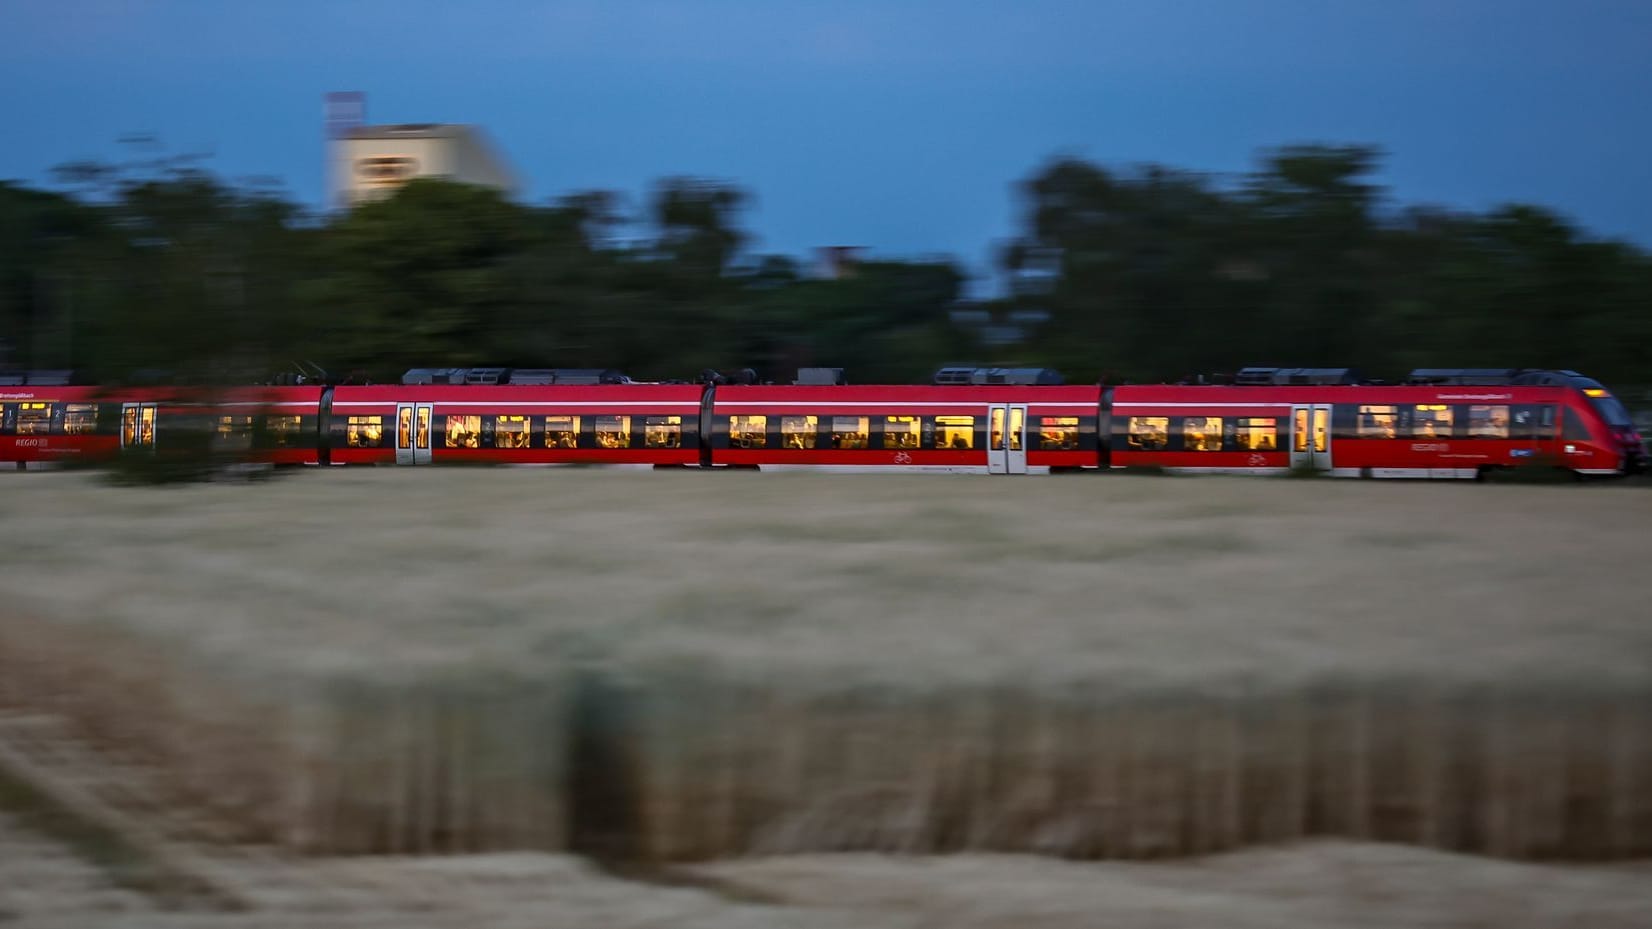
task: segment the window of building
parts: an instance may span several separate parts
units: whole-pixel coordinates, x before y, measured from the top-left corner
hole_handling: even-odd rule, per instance
[[[884,449],[916,449],[920,446],[921,428],[920,417],[904,415],[886,416],[884,427]]]
[[[19,404],[15,428],[16,435],[49,434],[54,404],[47,402],[24,402]]]
[[[1356,423],[1356,437],[1363,438],[1393,439],[1397,436],[1398,414],[1397,407],[1390,405],[1360,405],[1358,409]]]
[[[958,450],[972,449],[974,445],[976,426],[975,416],[963,415],[941,415],[935,417],[935,447],[940,448]]]
[[[481,429],[481,415],[447,415],[445,419],[445,445],[449,448],[476,448],[480,447]]]
[[[348,417],[346,427],[346,444],[350,447],[380,447],[383,437],[382,415],[356,415]]]
[[[680,415],[669,415],[665,416],[645,416],[645,445],[649,448],[679,448],[682,444],[682,428]]]
[[[1183,431],[1184,449],[1190,451],[1220,451],[1222,446],[1222,419],[1218,417],[1202,417],[1187,417],[1183,419]]]
[[[869,447],[869,418],[864,416],[833,416],[832,421],[831,445],[835,449],[864,449]]]
[[[580,428],[580,417],[576,415],[550,415],[545,417],[545,447],[550,448],[572,449],[577,447]]]
[[[818,428],[818,417],[814,415],[781,416],[781,439],[783,448],[792,449],[812,449],[816,447]]]
[[[1078,417],[1059,417],[1045,416],[1040,418],[1039,429],[1039,448],[1045,450],[1076,450],[1079,444]]]
[[[267,415],[265,421],[266,430],[274,447],[287,447],[299,445],[300,440],[300,433],[302,429],[302,417],[298,415],[282,415]]]
[[[531,435],[528,416],[523,415],[500,415],[495,418],[494,439],[494,448],[511,449],[522,449],[529,448],[531,444]]]
[[[1414,408],[1411,434],[1413,438],[1428,439],[1447,438],[1451,437],[1454,418],[1452,407],[1442,404],[1417,404]]]
[[[1238,449],[1249,451],[1273,451],[1277,449],[1277,419],[1272,417],[1248,417],[1235,420],[1234,442]]]
[[[1160,416],[1146,416],[1142,417],[1130,417],[1128,421],[1127,442],[1128,448],[1134,450],[1162,450],[1167,446],[1169,418]]]
[[[629,448],[631,443],[631,417],[626,415],[595,416],[594,425],[594,435],[597,447],[607,449],[622,449]]]
[[[1471,405],[1468,409],[1468,433],[1471,438],[1482,438],[1505,439],[1510,435],[1510,414],[1509,407],[1505,405]]]
[[[766,415],[731,415],[729,422],[729,447],[745,449],[766,447],[767,440],[766,427],[767,419]]]

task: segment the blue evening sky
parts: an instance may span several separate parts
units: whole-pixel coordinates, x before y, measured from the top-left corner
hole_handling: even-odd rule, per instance
[[[1515,199],[1551,206],[1593,234],[1652,244],[1652,3],[1647,0],[953,0],[606,0],[335,0],[0,0],[0,177],[43,183],[51,166],[70,159],[123,157],[119,136],[149,132],[172,151],[212,151],[208,167],[231,178],[275,174],[298,200],[318,205],[322,189],[321,95],[330,90],[365,90],[370,121],[480,123],[527,181],[531,201],[592,187],[623,190],[637,206],[652,180],[674,173],[732,180],[756,196],[745,220],[759,250],[801,254],[820,244],[864,245],[888,257],[950,253],[985,275],[995,249],[1018,227],[1017,184],[1053,155],[1072,154],[1110,165],[1156,162],[1219,175],[1246,171],[1261,148],[1296,142],[1375,143],[1388,153],[1382,178],[1396,200],[1479,210]]]

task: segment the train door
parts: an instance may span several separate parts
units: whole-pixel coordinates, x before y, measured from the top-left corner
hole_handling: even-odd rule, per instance
[[[153,450],[155,446],[157,407],[155,403],[124,403],[122,406],[121,449],[148,449]]]
[[[1027,474],[1026,447],[1027,406],[1023,404],[994,404],[989,407],[989,474]]]
[[[1291,455],[1290,462],[1292,469],[1327,471],[1331,469],[1330,404],[1293,406]]]
[[[401,465],[428,464],[431,460],[431,436],[432,406],[428,404],[406,404],[398,404],[396,423],[396,464]]]

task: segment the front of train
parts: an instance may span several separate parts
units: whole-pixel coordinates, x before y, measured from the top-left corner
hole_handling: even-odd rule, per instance
[[[1582,393],[1600,420],[1605,430],[1604,438],[1620,456],[1619,471],[1624,474],[1637,474],[1645,472],[1648,466],[1648,450],[1629,412],[1622,402],[1596,380],[1572,373],[1567,380]]]

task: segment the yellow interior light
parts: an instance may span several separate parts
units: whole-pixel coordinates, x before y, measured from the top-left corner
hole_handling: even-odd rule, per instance
[[[1607,390],[1599,388],[1585,388],[1583,391],[1586,396],[1593,398],[1604,398],[1610,396]]]

